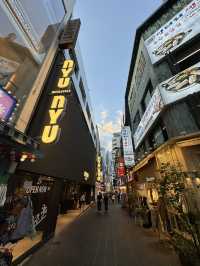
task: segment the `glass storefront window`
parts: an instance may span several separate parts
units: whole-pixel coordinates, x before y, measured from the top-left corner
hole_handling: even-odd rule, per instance
[[[26,172],[21,172],[12,177],[8,180],[6,199],[4,205],[0,209],[0,247],[5,248],[12,249],[13,260],[15,260],[38,243],[41,242],[44,237],[45,231],[48,226],[48,223],[53,221],[47,219],[50,211],[49,209],[50,205],[49,201],[52,196],[53,187],[55,182],[53,178],[38,175],[33,175]]]
[[[10,12],[3,2],[0,3],[0,25],[2,25],[0,31],[0,86],[17,99],[17,107],[8,121],[14,125],[19,117],[24,104],[31,90],[50,46],[55,37],[55,35],[65,14],[65,10],[63,5],[62,0],[15,0],[17,1],[8,0],[7,3],[10,9]],[[0,105],[2,104],[0,97]]]
[[[35,1],[29,0],[21,0],[20,3],[21,8],[26,15],[28,20],[30,21],[32,32],[34,32],[34,35],[37,41],[38,47],[39,45],[42,51],[39,52],[46,51],[53,40],[54,34],[58,28],[60,23],[62,20],[65,14],[64,6],[63,5],[62,0],[33,0]],[[31,34],[27,32],[27,34],[31,35]],[[39,17],[40,19],[37,18]]]

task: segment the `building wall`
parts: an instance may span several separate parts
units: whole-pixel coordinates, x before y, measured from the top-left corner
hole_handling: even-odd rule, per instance
[[[128,104],[130,116],[130,123],[133,137],[144,114],[143,102],[149,82],[152,84],[151,98],[154,91],[159,84],[183,70],[197,63],[198,56],[191,55],[198,50],[200,46],[198,35],[182,45],[168,55],[164,56],[161,60],[153,64],[144,43],[144,38],[147,39],[154,32],[165,23],[167,22],[167,18],[171,19],[176,13],[180,11],[182,7],[189,3],[191,1],[182,1],[181,5],[175,4],[173,7],[174,11],[172,17],[169,10],[162,14],[161,18],[154,14],[149,20],[153,20],[153,16],[155,16],[155,20],[152,24],[145,22],[147,26],[145,30],[140,35],[136,34],[136,38],[140,38],[134,42],[137,46],[134,51],[134,64],[133,71],[130,69],[131,79],[130,87],[127,87],[128,91]],[[180,102],[176,102],[171,105],[166,107],[161,113],[158,119],[154,123],[148,131],[142,142],[137,150],[140,154],[140,156],[146,152],[150,151],[150,148],[154,148],[153,140],[155,143],[159,138],[157,145],[158,146],[170,138],[192,133],[200,131],[199,120],[197,116],[197,111],[198,99],[192,108],[191,99],[189,104],[187,100],[193,96],[188,96]],[[158,134],[162,135],[162,137],[157,138]],[[143,62],[141,59],[142,55],[144,58]],[[199,97],[197,92],[195,98]],[[189,59],[184,59],[189,56]]]
[[[143,111],[141,106],[141,102],[147,85],[150,80],[152,84],[154,89],[158,83],[157,77],[155,73],[154,69],[151,63],[146,49],[144,45],[144,40],[141,38],[138,49],[137,57],[136,60],[133,74],[132,78],[131,85],[128,97],[128,101],[131,118],[131,122],[132,130],[135,131],[135,129],[133,126],[133,121],[138,110],[141,117],[143,115]],[[140,67],[140,62],[141,54],[143,54],[145,60],[145,64],[144,68],[141,69],[140,78],[138,82],[139,83],[136,83],[136,79],[138,75],[138,70],[141,66]]]
[[[0,21],[3,26],[0,31],[0,57],[4,59],[6,65],[9,70],[4,70],[5,66],[2,69],[0,73],[5,75],[4,71],[10,71],[6,78],[0,78],[0,85],[3,85],[7,91],[11,92],[18,102],[17,108],[8,122],[22,132],[26,132],[37,105],[53,62],[57,52],[58,44],[58,37],[72,15],[74,4],[74,0],[55,0],[57,1],[47,0],[25,1],[0,1],[0,10],[1,14]],[[79,71],[78,75],[73,74],[73,81],[90,131],[94,142],[96,141],[95,124],[89,93],[79,46],[77,42],[74,52],[76,55]],[[80,92],[80,79],[82,80],[86,96],[86,100],[84,103]],[[69,56],[68,50],[64,52]],[[40,22],[38,22],[38,16],[40,16]],[[86,106],[89,111],[86,113]],[[18,16],[20,11],[21,17]],[[89,112],[90,117],[87,116]]]
[[[78,96],[74,87],[72,87],[72,93],[67,98],[67,103],[66,110],[64,115],[59,123],[61,130],[60,136],[57,142],[52,144],[47,144],[41,143],[40,148],[43,154],[43,158],[36,160],[35,164],[27,163],[21,163],[20,169],[45,175],[77,181],[83,181],[83,175],[84,171],[88,172],[90,177],[88,181],[89,183],[94,184],[96,176],[96,148],[89,130]],[[51,74],[47,82],[39,102],[38,107],[33,118],[28,131],[31,136],[41,139],[41,135],[44,127],[49,121],[49,115],[48,111],[52,98],[48,95],[56,85],[57,83],[60,71],[60,67],[63,63],[64,57],[63,52],[59,53]]]
[[[168,109],[166,111],[163,115],[162,118],[165,125],[166,125],[168,136],[170,138],[182,135],[184,135],[192,133],[197,132],[199,129],[198,125],[197,125],[193,116],[188,107],[187,103],[184,100],[183,102],[177,103],[173,105]]]
[[[82,58],[82,56],[80,50],[79,42],[77,40],[77,43],[75,49],[73,49],[73,55],[75,56],[77,65],[79,70],[75,73],[72,76],[73,83],[80,103],[89,129],[91,135],[96,146],[96,129],[95,131],[96,125],[90,97],[87,81],[87,80],[84,68],[84,64]],[[66,57],[68,57],[74,60],[74,58],[70,52],[66,50],[64,52]],[[81,92],[81,88],[81,86],[84,91],[85,95],[83,98],[83,92]],[[81,85],[82,82],[82,87]]]
[[[10,72],[8,76],[0,81],[0,84],[4,86],[6,90],[11,92],[16,98],[18,102],[18,107],[9,122],[19,130],[25,132],[27,126],[42,90],[47,75],[51,64],[56,52],[58,42],[57,38],[63,26],[68,20],[71,15],[73,8],[73,1],[65,1],[65,8],[63,5],[61,0],[52,1],[48,0],[36,1],[0,1],[1,23],[2,27],[0,33],[0,56],[4,58]],[[40,24],[37,19],[39,13],[41,13],[40,18]],[[67,12],[65,15],[65,10],[66,8]]]

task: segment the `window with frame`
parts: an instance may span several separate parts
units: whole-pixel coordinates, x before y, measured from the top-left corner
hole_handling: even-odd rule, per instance
[[[83,82],[81,77],[79,84],[79,86],[81,93],[84,104],[86,100],[86,95],[83,83]]]
[[[24,121],[21,117],[21,114],[32,89],[34,83],[50,47],[54,39],[65,14],[62,0],[53,1],[53,0],[20,0],[13,1],[9,0],[7,1],[1,1],[0,10],[0,25],[2,25],[0,32],[0,87],[1,87],[15,97],[17,101],[17,108],[11,112],[7,122],[15,126],[20,120],[24,126],[28,121]],[[6,7],[4,2],[8,4],[10,14],[4,11]],[[13,22],[13,16],[17,20],[18,24]],[[30,108],[30,109],[34,107],[34,100]],[[39,16],[41,20],[37,20]]]
[[[137,89],[140,85],[140,81],[141,82],[144,71],[146,65],[146,61],[143,53],[142,51],[138,62],[135,78],[135,82]]]
[[[134,118],[133,123],[133,131],[135,132],[141,120],[139,111],[138,110]]]
[[[91,115],[88,104],[87,103],[86,110],[88,117],[88,119],[91,120]]]
[[[143,112],[144,113],[151,99],[153,91],[153,86],[151,82],[152,81],[149,81],[145,90],[145,92],[142,100],[141,103],[142,108]]]

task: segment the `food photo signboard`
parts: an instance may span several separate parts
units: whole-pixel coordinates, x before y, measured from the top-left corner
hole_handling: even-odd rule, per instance
[[[188,96],[189,95],[196,93],[200,91],[200,63],[198,63],[193,66],[181,72],[167,80],[158,85],[144,114],[136,131],[134,135],[134,140],[135,148],[137,148],[152,125],[160,113],[164,106],[171,104]]]
[[[159,89],[160,91],[165,105],[169,104],[184,98],[189,95],[200,91],[200,63],[197,63],[197,64],[181,72],[169,79],[159,85]]]
[[[153,64],[160,60],[166,55],[185,43],[191,39],[195,36],[200,33],[200,0],[194,0],[185,7],[163,26],[145,41],[145,45],[150,57]]]
[[[134,135],[134,140],[135,148],[137,148],[143,139],[147,132],[153,124],[156,119],[159,115],[164,106],[164,105],[159,89],[157,88],[154,93],[151,99],[143,116],[136,131]]]

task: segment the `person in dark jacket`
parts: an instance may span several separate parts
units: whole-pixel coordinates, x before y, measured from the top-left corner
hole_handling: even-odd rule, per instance
[[[102,199],[102,194],[100,191],[99,194],[97,196],[97,210],[100,211],[101,211]]]
[[[109,199],[107,193],[105,193],[104,196],[104,204],[105,212],[109,211],[108,210],[108,203]]]
[[[148,228],[152,227],[151,215],[151,211],[150,210],[147,202],[147,198],[145,197],[144,196],[142,200],[143,212],[144,210],[143,217],[143,226],[144,228]]]
[[[120,204],[121,199],[121,195],[119,191],[117,195],[118,204]]]

